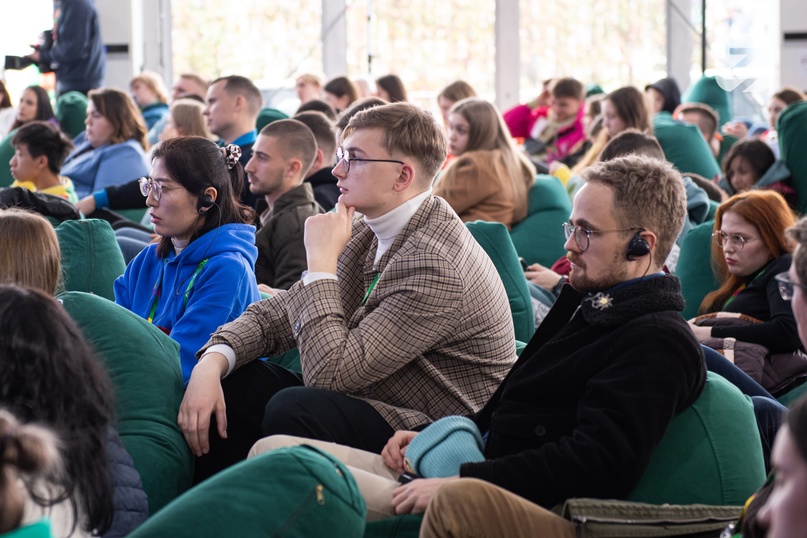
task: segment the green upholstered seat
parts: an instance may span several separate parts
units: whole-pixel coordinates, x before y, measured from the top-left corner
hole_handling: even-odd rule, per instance
[[[680,412],[674,419],[654,453],[641,481],[629,497],[631,501],[659,504],[741,505],[765,482],[765,471],[761,444],[751,401],[733,385],[717,374],[708,371],[706,384],[702,393],[692,406]]]
[[[698,174],[708,179],[712,179],[720,173],[718,164],[708,144],[697,126],[677,121],[667,112],[658,112],[653,119],[653,126],[654,134],[662,148],[666,158],[671,163],[682,173],[693,173]]]
[[[130,538],[170,537],[177,538],[220,537],[324,537],[357,538],[364,535],[366,506],[353,477],[343,465],[329,456],[306,446],[277,449],[244,461],[225,470],[191,489],[148,520],[131,534]]]
[[[695,227],[685,236],[682,244],[675,273],[680,280],[682,291],[685,301],[685,306],[682,315],[686,320],[696,316],[703,298],[710,292],[716,290],[719,286],[711,267],[711,249],[714,220],[709,220]]]
[[[72,139],[85,130],[84,122],[86,117],[86,111],[88,104],[88,98],[84,94],[75,91],[71,91],[60,95],[56,102],[56,107],[55,114],[62,130]]]
[[[719,117],[718,129],[723,125],[733,119],[732,104],[731,94],[721,87],[715,76],[704,76],[689,87],[684,93],[682,100],[683,103],[702,103],[707,105],[716,111]]]
[[[9,163],[14,154],[14,149],[11,142],[17,130],[13,130],[0,142],[0,188],[9,186],[13,183],[14,179],[11,173]]]
[[[95,294],[114,301],[113,283],[125,270],[126,265],[112,229],[107,221],[96,219],[66,221],[59,225],[56,230],[61,250],[62,276],[65,291],[81,291]]]
[[[807,382],[792,389],[786,393],[776,399],[783,405],[788,406],[788,407],[802,396],[807,393]]]
[[[37,522],[19,527],[16,529],[6,533],[0,533],[0,538],[52,538],[51,527],[48,519],[44,519]]]
[[[733,135],[723,134],[722,139],[720,145],[720,150],[719,154],[717,158],[718,165],[722,168],[722,164],[724,159],[731,147],[739,141],[739,139]]]
[[[642,479],[627,500],[655,504],[672,504],[743,505],[749,496],[761,486],[765,479],[763,456],[752,404],[739,390],[717,374],[709,372],[703,392],[693,404],[675,417],[652,457]],[[420,516],[399,516],[394,518],[368,524],[364,537],[417,537]]]
[[[66,309],[104,362],[115,389],[117,429],[140,474],[144,489],[148,496],[151,515],[191,486],[193,473],[193,459],[177,423],[178,410],[183,396],[183,387],[178,344],[153,325],[126,309],[106,299],[90,294],[78,292],[67,292],[59,296]]]
[[[512,227],[510,234],[517,253],[529,264],[538,263],[549,267],[559,258],[565,254],[564,244],[565,240],[562,227],[562,223],[568,220],[571,213],[571,202],[563,184],[555,177],[544,175],[538,175],[528,194],[528,216]]]
[[[778,117],[777,124],[780,152],[780,157],[790,171],[793,184],[797,192],[798,210],[802,213],[807,212],[807,151],[805,151],[805,142],[807,138],[807,101],[792,104],[783,110]]]
[[[515,339],[528,342],[535,330],[532,305],[526,279],[515,249],[505,226],[501,223],[477,221],[465,224],[476,240],[485,251],[491,259],[504,285],[508,298],[512,315],[515,332]]]
[[[256,121],[256,129],[259,134],[263,127],[275,121],[288,118],[290,117],[278,109],[266,107],[261,109]]]

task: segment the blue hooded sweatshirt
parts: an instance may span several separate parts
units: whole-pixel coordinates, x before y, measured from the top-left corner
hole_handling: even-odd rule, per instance
[[[257,250],[255,246],[255,227],[244,224],[225,224],[194,240],[178,255],[172,253],[164,259],[157,258],[157,244],[148,245],[127,267],[125,273],[114,282],[116,303],[151,321],[179,343],[183,379],[186,384],[197,361],[195,354],[218,327],[239,317],[250,304],[260,299],[254,272]]]

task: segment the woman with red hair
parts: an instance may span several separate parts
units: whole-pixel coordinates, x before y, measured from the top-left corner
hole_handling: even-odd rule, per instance
[[[754,190],[733,196],[718,208],[715,219],[712,249],[712,264],[721,286],[704,298],[700,308],[701,314],[721,311],[739,313],[756,319],[758,323],[727,326],[692,326],[700,342],[709,337],[730,338],[764,346],[772,353],[784,353],[796,351],[802,347],[790,303],[781,298],[775,277],[789,270],[793,246],[786,236],[785,230],[796,223],[795,217],[783,197],[777,192]]]

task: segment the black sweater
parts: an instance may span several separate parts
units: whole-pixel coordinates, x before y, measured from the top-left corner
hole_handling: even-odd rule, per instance
[[[686,322],[677,314],[684,306],[677,277],[666,275],[647,278],[609,290],[604,297],[585,297],[567,285],[518,361],[487,405],[473,418],[482,432],[488,432],[485,454],[487,461],[462,465],[460,475],[489,481],[547,508],[572,497],[626,498],[638,483],[654,451],[675,414],[690,405],[699,395],[705,383],[705,367],[702,350]]]
[[[731,301],[724,307],[722,311],[742,313],[757,319],[764,323],[728,327],[730,326],[712,327],[712,337],[723,338],[733,337],[741,341],[763,345],[773,353],[791,352],[802,347],[790,302],[782,299],[775,278],[777,274],[788,271],[792,258],[789,253],[770,261],[762,270],[748,277],[745,288]]]

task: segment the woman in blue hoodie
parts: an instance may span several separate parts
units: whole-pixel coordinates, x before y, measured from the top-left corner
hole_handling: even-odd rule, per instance
[[[241,149],[233,145],[222,148],[203,137],[180,137],[162,142],[153,152],[151,177],[141,178],[141,189],[146,198],[155,232],[161,237],[159,243],[149,245],[128,266],[124,274],[115,281],[116,302],[153,323],[179,343],[183,375],[186,383],[196,362],[195,354],[219,326],[236,318],[253,302],[259,299],[254,270],[257,253],[255,243],[254,212],[237,201],[244,179],[244,172],[238,161]]]

